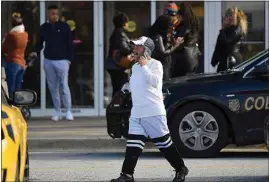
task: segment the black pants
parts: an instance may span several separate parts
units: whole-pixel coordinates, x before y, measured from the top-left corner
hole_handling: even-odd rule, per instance
[[[128,137],[125,158],[122,168],[122,173],[133,175],[138,159],[141,154],[143,150],[146,139],[145,136],[141,135],[135,135],[129,134]],[[164,156],[166,159],[175,170],[179,172],[185,165],[183,160],[179,154],[179,153],[175,145],[172,141],[170,135],[171,134],[168,134],[164,136],[159,138],[152,139],[152,141]]]
[[[128,82],[128,73],[127,75],[124,71],[116,70],[107,70],[111,77],[111,80],[113,89],[113,93],[112,97],[113,96],[119,91],[120,91],[123,85]]]

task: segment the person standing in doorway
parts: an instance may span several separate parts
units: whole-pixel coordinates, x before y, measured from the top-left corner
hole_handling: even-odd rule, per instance
[[[45,41],[45,45],[44,56],[45,57],[44,64],[44,68],[46,76],[48,86],[52,99],[55,111],[52,120],[57,121],[61,118],[61,98],[63,98],[64,105],[67,110],[66,115],[66,120],[74,120],[71,110],[71,95],[70,90],[68,84],[68,77],[69,69],[71,62],[73,58],[73,41],[72,34],[70,28],[68,24],[59,20],[59,10],[57,6],[53,5],[48,7],[48,15],[49,21],[43,24],[40,29],[40,41],[36,50],[37,53],[32,53],[29,55],[39,54],[43,48],[43,44]],[[62,97],[59,95],[62,94]]]
[[[7,54],[7,58],[6,69],[5,69],[7,81],[9,97],[12,98],[13,96],[13,92],[16,90],[21,88],[21,86],[25,70],[26,65],[24,57],[25,57],[25,50],[27,46],[28,38],[28,34],[25,30],[22,19],[20,13],[13,13],[12,18],[12,24],[13,28],[9,31],[5,38],[3,42],[3,52]]]

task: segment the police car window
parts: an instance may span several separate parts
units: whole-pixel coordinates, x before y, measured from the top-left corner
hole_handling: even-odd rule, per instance
[[[264,50],[266,51],[263,51],[254,56],[247,60],[242,62],[242,63],[234,67],[236,69],[238,69],[242,71],[243,69],[254,62],[261,57],[265,55],[266,52],[267,54],[268,50]]]
[[[257,66],[261,65],[268,66],[269,64],[269,57],[267,58],[263,61],[258,64],[257,65]]]
[[[252,68],[251,67],[250,71],[245,74],[247,78],[248,77],[251,77],[254,69],[255,67],[256,66],[261,66],[262,65],[267,66],[268,70],[267,68],[269,74],[269,57],[266,58],[266,59],[260,62],[256,65]]]

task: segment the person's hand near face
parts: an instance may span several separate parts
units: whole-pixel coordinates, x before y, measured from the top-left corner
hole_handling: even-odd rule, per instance
[[[183,43],[184,43],[184,38],[182,37],[178,37],[175,41],[175,46],[179,46],[180,45]]]
[[[145,49],[144,46],[135,46],[134,51],[135,62],[136,60],[140,66],[143,66],[148,64],[148,62],[147,58],[144,57],[144,53]]]
[[[147,65],[148,64],[148,60],[143,56],[141,56],[138,63],[139,63],[141,67]]]

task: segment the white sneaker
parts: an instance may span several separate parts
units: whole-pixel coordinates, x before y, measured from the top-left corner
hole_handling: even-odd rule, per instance
[[[52,119],[54,121],[59,121],[60,120],[60,116],[53,116]]]
[[[72,112],[68,111],[66,114],[66,119],[70,121],[73,121],[74,119],[73,114],[72,116]]]
[[[55,113],[53,117],[52,118],[53,121],[60,121],[58,120],[62,119],[61,114],[61,112],[59,112],[55,111]]]

